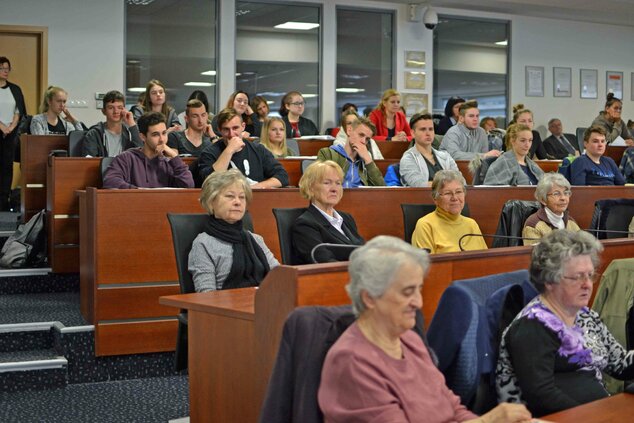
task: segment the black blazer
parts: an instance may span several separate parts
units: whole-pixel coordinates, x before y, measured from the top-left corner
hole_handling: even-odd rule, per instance
[[[319,131],[315,124],[309,119],[300,116],[298,123],[298,128],[301,136],[319,135]],[[286,128],[286,138],[293,138],[292,129],[290,122],[287,115],[284,115],[282,118],[285,124]]]
[[[533,140],[531,148],[529,152],[529,158],[533,158],[534,155],[538,160],[543,160],[548,158],[547,152],[543,145],[540,134],[536,130],[532,130]]]
[[[552,134],[543,141],[543,145],[549,155],[556,159],[562,159],[568,156],[569,153]],[[576,135],[572,134],[564,133],[565,138],[571,143],[575,150],[579,150],[579,146],[578,141]]]
[[[364,240],[358,233],[355,221],[351,215],[345,212],[337,211],[343,218],[342,229],[347,236],[342,235],[338,230],[334,228],[315,206],[311,204],[306,211],[294,223],[292,229],[293,264],[312,264],[311,256],[311,252],[314,247],[321,243],[328,243],[348,245],[364,245]],[[324,262],[347,261],[350,251],[335,252],[324,248],[317,252],[316,258],[318,262]]]

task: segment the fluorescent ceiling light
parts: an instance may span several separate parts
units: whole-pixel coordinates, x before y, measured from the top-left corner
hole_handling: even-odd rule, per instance
[[[216,71],[214,70],[210,70],[202,72],[201,71],[201,75],[210,76],[214,76],[216,75]]]
[[[366,91],[364,90],[366,89],[358,88],[336,88],[336,92],[345,93],[358,93]]]
[[[132,87],[127,89],[129,90],[127,91],[132,92],[145,92],[146,90],[146,88],[142,87]]]
[[[206,82],[187,82],[183,84],[185,85],[184,86],[204,87],[210,87],[216,84],[212,83]]]
[[[508,44],[508,40],[505,40],[501,41],[495,42],[496,45],[505,46],[509,45]]]
[[[319,96],[316,94],[303,94],[301,95],[305,98],[315,98]]]
[[[319,24],[316,23],[298,22],[289,21],[282,24],[275,25],[274,28],[280,29],[303,30],[308,30],[313,29],[319,27]]]

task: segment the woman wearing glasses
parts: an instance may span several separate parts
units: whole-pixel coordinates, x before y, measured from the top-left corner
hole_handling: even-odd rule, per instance
[[[262,123],[254,111],[249,104],[249,98],[247,93],[239,90],[233,93],[229,98],[226,104],[225,108],[234,108],[242,117],[242,119],[245,124],[245,129],[242,134],[242,138],[259,137],[261,136]],[[217,115],[212,120],[212,128],[219,137],[223,136],[218,126]]]
[[[297,91],[290,91],[282,98],[279,112],[286,126],[286,138],[297,138],[302,136],[317,135],[319,131],[315,124],[309,119],[302,116],[305,109],[305,101],[301,93]]]
[[[634,377],[634,351],[626,351],[611,334],[596,312],[588,308],[597,275],[596,271],[602,246],[593,236],[583,231],[574,232],[559,230],[546,235],[533,249],[529,271],[530,279],[540,294],[525,306],[503,333],[496,372],[496,386],[499,402],[524,403],[532,414],[537,417],[556,412],[609,396],[602,381],[602,372],[622,380]]]
[[[558,173],[548,173],[541,179],[536,188],[535,193],[535,197],[543,206],[526,220],[522,233],[522,237],[531,239],[524,239],[524,245],[532,245],[539,242],[541,238],[556,229],[565,229],[576,232],[580,230],[579,226],[568,214],[568,207],[572,193],[569,181],[562,175]]]
[[[612,93],[608,93],[604,109],[604,111],[599,112],[599,116],[594,119],[591,126],[597,125],[602,127],[606,132],[606,140],[608,144],[612,143],[616,138],[621,137],[628,146],[633,146],[634,142],[625,122],[621,119],[622,107],[622,101]]]
[[[432,184],[432,196],[436,207],[435,211],[424,216],[418,220],[411,241],[413,246],[429,250],[431,254],[454,252],[466,250],[480,250],[488,248],[481,234],[480,228],[475,220],[461,215],[465,203],[466,183],[464,178],[460,172],[453,170],[441,170],[436,172]],[[474,236],[464,236],[469,234]]]

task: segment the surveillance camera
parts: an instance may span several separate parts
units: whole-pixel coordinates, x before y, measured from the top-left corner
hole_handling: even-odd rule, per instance
[[[438,16],[434,9],[430,7],[428,7],[424,14],[423,18],[423,22],[426,28],[433,31],[438,24]]]

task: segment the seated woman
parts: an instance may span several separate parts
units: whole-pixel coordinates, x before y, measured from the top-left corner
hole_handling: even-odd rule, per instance
[[[65,135],[75,130],[83,130],[82,123],[74,117],[66,107],[67,95],[66,91],[59,87],[55,86],[49,86],[44,94],[42,103],[40,106],[40,114],[33,116],[30,127],[31,134],[36,135]]]
[[[377,128],[375,136],[377,140],[407,141],[411,139],[411,131],[405,115],[401,110],[401,100],[400,93],[393,89],[388,89],[383,94],[381,100],[375,109],[370,113],[369,118]]]
[[[506,152],[497,158],[490,166],[486,174],[484,181],[484,185],[536,185],[544,173],[539,166],[532,161],[529,156],[533,137],[532,132],[529,127],[522,124],[513,124],[508,128],[506,136]]]
[[[462,104],[466,101],[460,97],[450,97],[445,106],[444,112],[444,116],[440,120],[437,128],[436,133],[440,135],[445,135],[448,129],[457,124],[458,124],[460,115],[459,113],[459,109]]]
[[[567,210],[572,193],[570,184],[564,176],[558,173],[547,173],[539,182],[535,191],[535,198],[543,205],[538,211],[527,218],[522,233],[522,237],[534,239],[523,239],[524,245],[532,245],[538,243],[540,239],[551,232],[556,229],[564,229],[575,232],[581,230],[575,221],[570,217]]]
[[[313,121],[302,116],[305,110],[305,101],[301,93],[297,91],[290,91],[281,99],[281,103],[279,113],[282,117],[286,126],[286,138],[297,138],[302,136],[319,135],[319,130]]]
[[[604,109],[594,120],[591,126],[597,125],[602,127],[605,131],[606,140],[607,144],[611,144],[616,139],[620,137],[625,141],[626,145],[633,146],[634,142],[633,137],[625,122],[621,118],[623,104],[620,98],[615,97],[614,93],[608,93]]]
[[[595,311],[589,310],[588,305],[598,274],[599,253],[603,247],[593,236],[583,231],[574,232],[559,230],[546,235],[533,249],[530,267],[530,280],[541,294],[526,305],[503,333],[496,372],[496,386],[499,400],[507,402],[524,403],[533,414],[539,416],[563,410],[609,396],[602,382],[601,371],[619,379],[634,377],[634,351],[627,351],[614,339]]]
[[[226,104],[225,108],[232,108],[242,116],[242,119],[245,124],[245,128],[242,134],[242,138],[260,137],[262,126],[257,114],[254,111],[249,104],[249,98],[246,92],[239,90],[233,93],[229,98]],[[223,137],[217,122],[218,114],[212,120],[212,128],[219,137]]]
[[[260,144],[272,153],[275,158],[283,158],[287,156],[292,156],[297,154],[288,148],[286,142],[286,131],[284,121],[278,117],[272,117],[264,122],[261,133]]]
[[[270,111],[267,100],[262,96],[255,96],[251,101],[251,109],[255,112],[260,123],[262,124],[268,119],[268,115]]]
[[[348,109],[342,112],[340,127],[334,140],[333,145],[345,146],[348,140],[347,131],[348,127],[353,121],[358,120],[359,116],[354,108],[350,107]],[[370,142],[370,149],[372,156],[375,160],[380,160],[384,159],[381,151],[375,141],[371,137]]]
[[[148,82],[142,104],[132,106],[130,110],[133,114],[135,120],[138,120],[143,114],[151,112],[160,112],[165,116],[167,125],[167,132],[180,131],[182,130],[178,116],[174,108],[169,105],[166,100],[166,96],[165,85],[160,81],[156,79],[153,79]]]
[[[530,158],[536,158],[541,160],[548,159],[548,155],[538,131],[534,130],[534,120],[532,111],[525,108],[523,104],[516,104],[513,108],[514,117],[511,124],[522,124],[530,128],[533,136],[533,140],[529,155]]]
[[[443,170],[453,170],[458,171],[457,165],[449,153],[445,151],[440,151],[431,147],[434,140],[434,128],[432,116],[426,113],[420,113],[413,116],[409,123],[413,133],[415,145],[406,151],[403,155],[400,161],[400,173],[403,186],[416,187],[426,187],[430,185],[437,171]]]
[[[198,235],[193,242],[188,262],[188,268],[192,276],[196,292],[203,292],[216,290],[258,286],[270,269],[279,265],[275,258],[260,235],[254,234],[244,229],[242,221],[248,204],[252,198],[252,191],[246,179],[238,169],[232,169],[222,172],[214,172],[203,183],[201,192],[200,203],[210,216],[204,232]]]
[[[606,134],[604,128],[598,125],[588,128],[584,133],[584,143],[585,153],[574,160],[570,165],[570,181],[572,185],[624,185],[626,181],[612,158],[603,155],[606,149]]]
[[[504,139],[506,131],[497,127],[497,123],[494,117],[483,117],[480,123],[480,127],[484,129],[487,135],[490,150],[498,150],[503,151]]]
[[[488,248],[481,234],[480,228],[475,220],[461,215],[465,204],[466,188],[466,181],[460,172],[452,170],[441,170],[436,173],[432,182],[432,196],[437,210],[419,219],[412,235],[412,245],[419,248],[424,248],[433,253],[444,253],[471,250],[480,250]],[[477,236],[464,236],[469,234],[474,234]]]
[[[479,418],[460,403],[460,399],[446,386],[444,377],[434,364],[428,349],[419,335],[412,330],[416,322],[416,313],[423,305],[422,290],[424,277],[429,267],[428,253],[413,248],[400,239],[380,235],[353,252],[350,258],[349,270],[350,282],[346,287],[357,319],[346,330],[329,350],[323,366],[318,394],[318,401],[326,422],[424,422],[429,423],[452,422],[529,422],[532,416],[521,404],[501,404]]]
[[[294,263],[299,264],[313,264],[311,253],[315,246],[322,243],[330,243],[348,245],[361,245],[365,242],[358,232],[354,219],[350,214],[335,210],[335,206],[340,202],[343,194],[342,182],[344,177],[342,168],[334,161],[327,160],[313,162],[306,170],[300,180],[299,185],[301,195],[311,202],[308,208],[294,223],[292,229],[292,243],[295,254]],[[317,251],[315,259],[320,262],[344,261],[348,259],[349,251],[333,251],[323,248]]]

